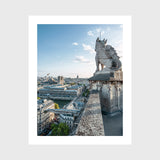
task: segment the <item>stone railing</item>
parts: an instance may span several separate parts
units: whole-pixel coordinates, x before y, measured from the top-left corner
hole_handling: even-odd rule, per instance
[[[101,111],[100,101],[99,97],[99,93],[97,92],[91,92],[91,94],[90,95],[84,111],[81,119],[78,125],[75,136],[104,136],[104,129],[102,116]]]

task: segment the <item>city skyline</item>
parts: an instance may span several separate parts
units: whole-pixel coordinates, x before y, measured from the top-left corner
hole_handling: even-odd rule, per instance
[[[38,76],[46,76],[49,72],[51,76],[56,77],[59,75],[66,77],[76,78],[78,74],[80,78],[87,78],[93,75],[96,68],[95,61],[95,43],[98,36],[102,39],[107,39],[107,43],[113,46],[116,50],[118,55],[122,58],[123,52],[122,53],[123,31],[123,26],[120,24],[112,24],[114,25],[108,24],[109,25],[103,24],[95,24],[89,25],[85,24],[75,25],[53,25],[51,24],[47,25],[41,24],[37,26],[38,28],[38,67]]]

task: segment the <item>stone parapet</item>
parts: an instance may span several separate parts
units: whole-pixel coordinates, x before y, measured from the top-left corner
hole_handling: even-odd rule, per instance
[[[116,81],[123,81],[123,74],[122,70],[117,70],[119,71],[105,72],[100,72],[100,71],[93,74],[95,75],[88,79],[90,82],[99,82],[97,81],[101,82],[105,83],[103,82]]]
[[[94,92],[90,94],[89,98],[84,111],[81,119],[77,128],[77,130],[75,136],[104,136],[104,129],[102,116],[101,112],[101,108],[99,94]]]
[[[112,72],[110,73],[110,77],[109,81],[123,81],[123,74],[122,70],[117,70],[119,71]]]

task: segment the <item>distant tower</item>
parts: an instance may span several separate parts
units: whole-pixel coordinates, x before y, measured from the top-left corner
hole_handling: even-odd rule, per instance
[[[58,76],[58,84],[64,85],[64,80],[63,76]]]
[[[77,74],[77,79],[79,79],[79,76]]]

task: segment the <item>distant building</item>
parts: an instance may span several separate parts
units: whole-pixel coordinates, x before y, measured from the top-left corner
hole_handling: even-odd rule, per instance
[[[77,102],[78,101],[70,103],[67,107],[66,105],[66,109],[75,109],[82,110],[82,109],[84,106],[84,102],[79,101]]]
[[[74,117],[66,114],[61,114],[59,115],[60,121],[60,123],[65,123],[70,127],[68,128],[72,128],[73,127]]]
[[[73,82],[71,78],[65,78],[65,83],[69,84]]]
[[[43,85],[47,85],[48,83],[48,85],[57,84],[57,83],[52,77],[48,77],[43,81]]]
[[[79,85],[75,85],[67,87],[67,90],[77,90],[78,94],[82,94],[81,93],[83,90],[83,86]]]
[[[58,84],[64,85],[64,80],[63,76],[58,76]]]
[[[61,119],[59,119],[61,123],[66,123],[70,128],[71,129],[72,129],[74,122],[76,116],[71,114],[60,114],[59,117]],[[66,105],[66,109],[71,110],[79,110],[81,112],[84,107],[84,102],[82,101],[77,101],[79,102],[75,101],[77,102],[73,101],[75,102],[72,101],[67,107]]]
[[[42,99],[38,100],[37,101],[37,132],[39,136],[44,130],[45,129],[49,127],[49,125],[52,121],[54,117],[54,113],[48,112],[45,113],[44,111],[47,109],[52,109],[56,108],[54,106],[54,102],[50,100],[43,99],[43,100]]]
[[[71,86],[69,87],[65,85],[63,86],[59,84],[60,85],[47,86],[42,89],[39,90],[39,97],[44,98],[56,99],[65,100],[73,100],[73,99],[81,94],[82,90],[83,87],[81,86]]]

